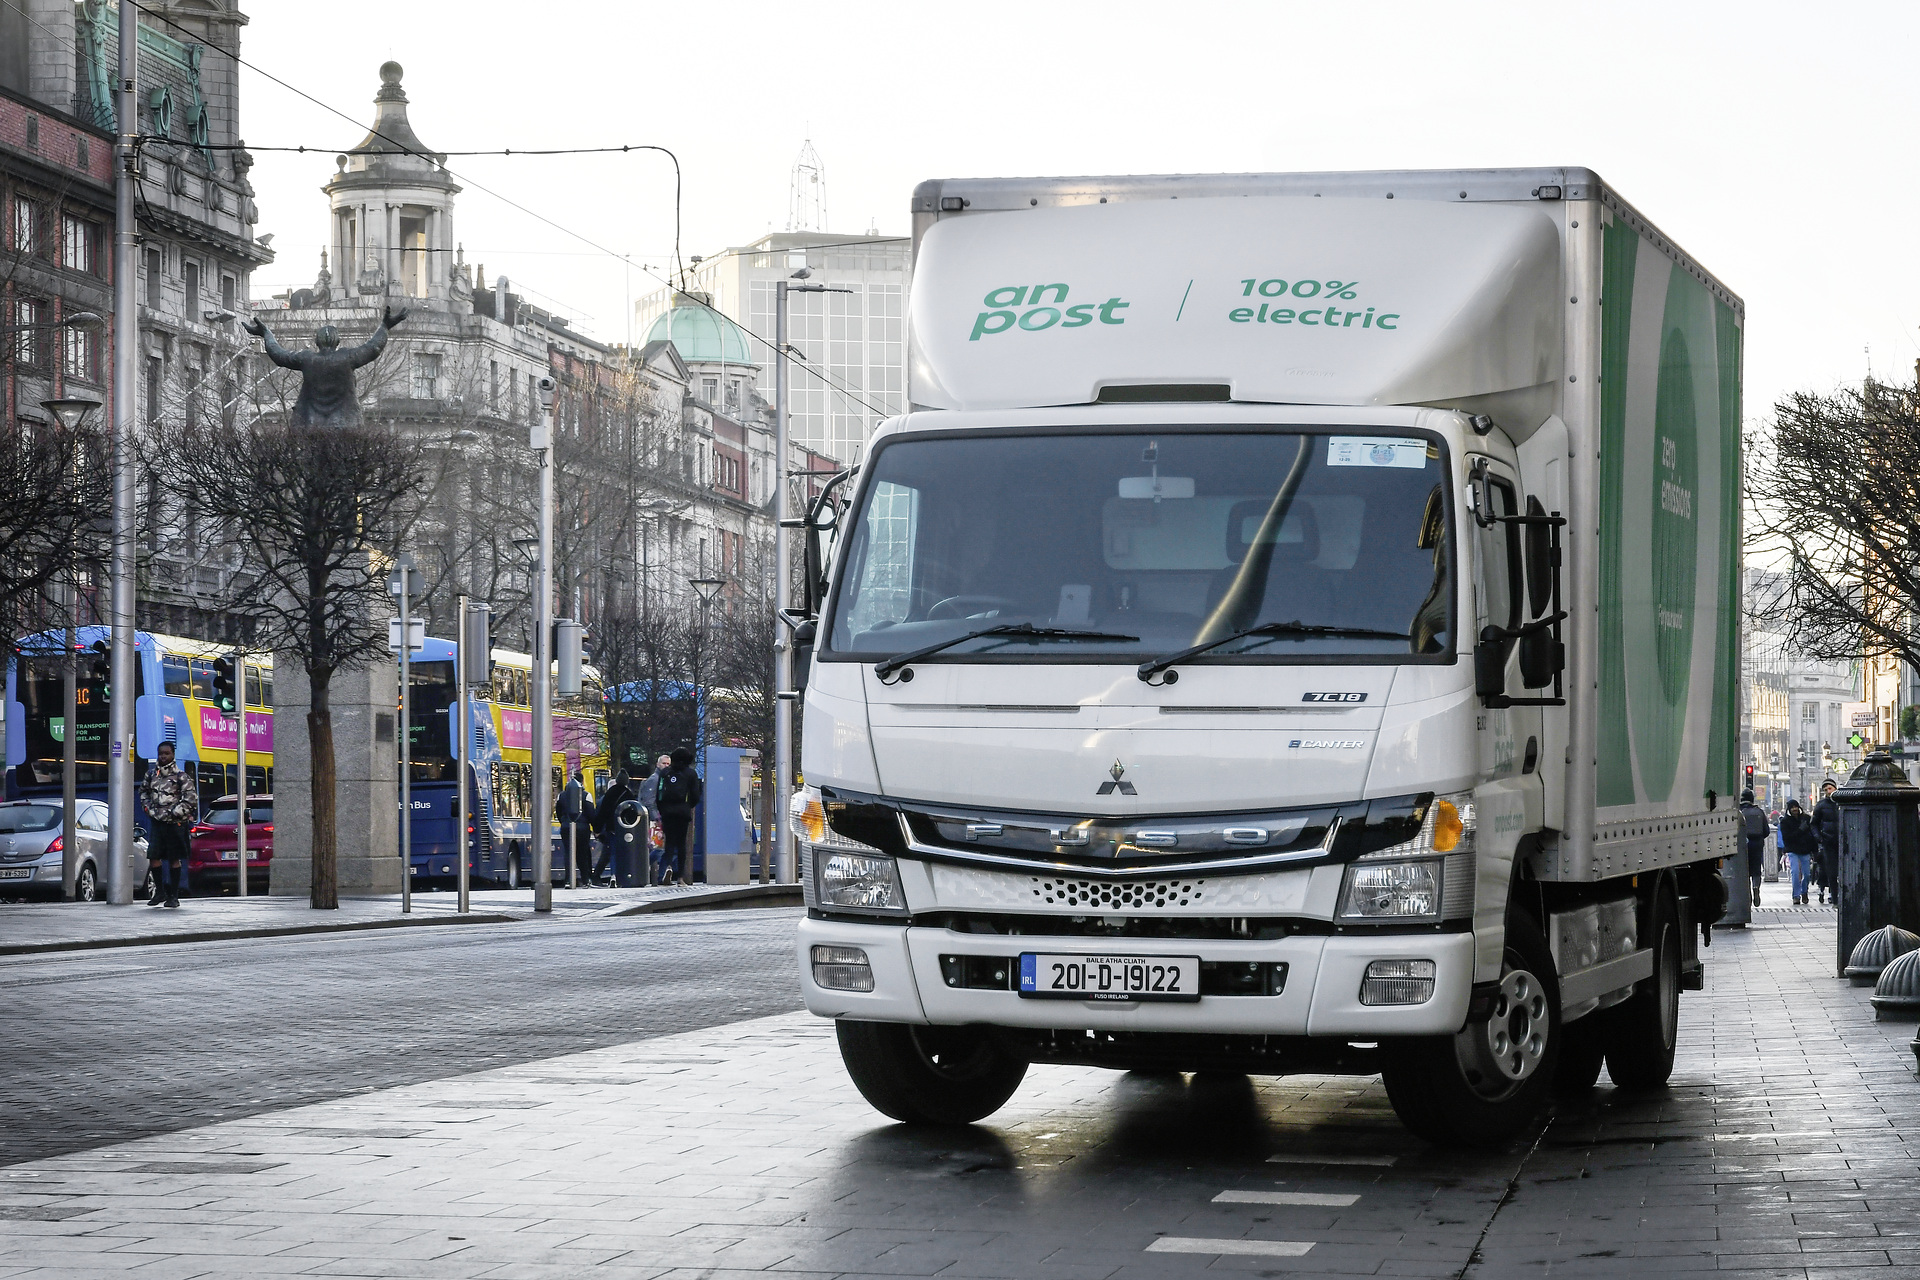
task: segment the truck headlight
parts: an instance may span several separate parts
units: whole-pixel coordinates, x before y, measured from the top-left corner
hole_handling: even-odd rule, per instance
[[[1385,922],[1435,920],[1440,918],[1443,881],[1440,860],[1359,861],[1346,868],[1338,915],[1343,919]]]
[[[892,856],[851,853],[822,846],[814,849],[817,903],[821,908],[871,912],[904,914],[907,908],[895,860]]]

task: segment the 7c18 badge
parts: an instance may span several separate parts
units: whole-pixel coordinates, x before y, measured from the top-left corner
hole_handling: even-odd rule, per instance
[[[1364,703],[1369,695],[1365,692],[1304,692],[1301,699],[1303,703],[1342,703],[1353,704]]]

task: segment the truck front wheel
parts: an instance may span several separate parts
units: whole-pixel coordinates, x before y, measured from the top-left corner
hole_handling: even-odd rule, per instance
[[[909,1124],[950,1126],[972,1124],[999,1109],[1020,1085],[1028,1063],[1001,1052],[982,1028],[918,1026],[841,1019],[834,1024],[843,1061],[854,1084],[873,1107],[894,1120]]]
[[[1384,1046],[1383,1078],[1391,1102],[1403,1123],[1417,1135],[1440,1146],[1497,1147],[1530,1124],[1544,1109],[1555,1077],[1562,1036],[1558,992],[1550,950],[1537,925],[1528,917],[1516,914],[1508,919],[1503,968],[1492,1014],[1485,1022],[1471,1022],[1455,1036],[1408,1038]]]

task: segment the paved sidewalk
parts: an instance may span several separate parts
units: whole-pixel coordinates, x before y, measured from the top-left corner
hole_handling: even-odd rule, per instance
[[[551,915],[534,913],[532,889],[475,891],[470,897],[470,914],[459,915],[455,892],[415,892],[411,912],[402,914],[400,895],[343,897],[336,912],[314,911],[305,897],[189,897],[178,910],[136,903],[122,908],[100,903],[45,902],[0,904],[0,955],[78,949],[433,925],[496,924],[517,921],[556,921],[732,906],[793,905],[799,902],[798,886],[678,885],[640,889],[554,889]]]
[[[1503,1154],[1457,1155],[1423,1147],[1396,1124],[1377,1079],[1180,1077],[1041,1066],[986,1125],[929,1134],[887,1124],[845,1082],[829,1026],[803,1015],[781,1015],[469,1075],[458,1082],[402,1087],[0,1169],[0,1277],[376,1276],[718,1280],[765,1272],[787,1277],[940,1275],[1008,1280],[1176,1280],[1224,1273],[1635,1280],[1658,1273],[1727,1271],[1768,1280],[1920,1275],[1920,1099],[1906,1025],[1874,1021],[1867,995],[1830,976],[1831,916],[1783,910],[1714,937],[1705,992],[1684,998],[1681,1059],[1671,1089],[1643,1096],[1603,1087]]]

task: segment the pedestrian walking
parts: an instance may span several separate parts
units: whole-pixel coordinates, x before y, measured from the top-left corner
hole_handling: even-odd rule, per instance
[[[199,816],[198,793],[193,779],[175,764],[175,746],[170,742],[161,742],[156,751],[156,766],[149,772],[142,786],[142,799],[150,819],[151,831],[149,856],[154,888],[148,906],[179,907],[179,897],[186,892],[186,865],[189,827]],[[170,865],[172,876],[169,881],[167,869]]]
[[[621,769],[598,799],[593,818],[593,826],[599,840],[599,847],[590,875],[590,880],[607,884],[616,883],[617,869],[614,863],[614,853],[618,835],[617,816],[620,804],[633,798],[634,788],[626,769]],[[646,774],[651,774],[651,766],[642,764],[638,767]]]
[[[1790,872],[1792,897],[1795,905],[1807,905],[1813,864],[1819,850],[1819,844],[1810,819],[1797,799],[1789,800],[1786,814],[1782,816],[1778,829],[1780,839],[1785,847]]]
[[[1756,804],[1753,790],[1742,790],[1739,805],[1746,842],[1748,872],[1751,880],[1751,903],[1758,908],[1761,898],[1761,886],[1765,865],[1766,847],[1770,826],[1767,814]]]
[[[682,746],[671,753],[667,770],[658,776],[656,801],[663,828],[662,883],[674,883],[688,879],[688,839],[695,811],[703,798],[703,783],[694,768],[694,751]]]
[[[1818,844],[1818,855],[1815,865],[1815,878],[1820,891],[1820,904],[1837,903],[1838,850],[1840,817],[1837,804],[1832,798],[1837,784],[1829,777],[1821,785],[1821,797],[1814,809],[1811,820]]]

